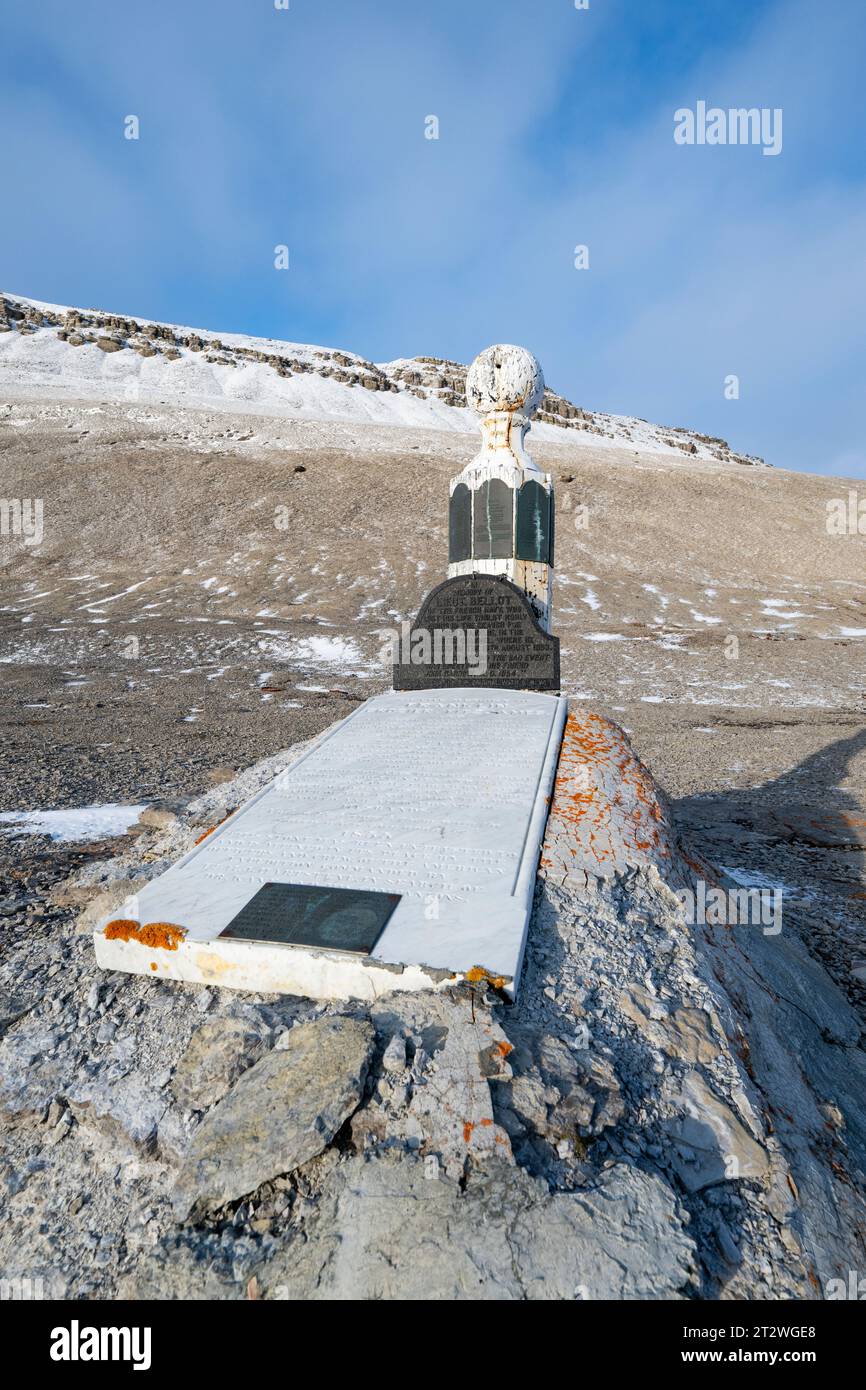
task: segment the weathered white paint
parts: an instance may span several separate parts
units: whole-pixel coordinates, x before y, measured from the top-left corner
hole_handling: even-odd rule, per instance
[[[485,349],[474,360],[467,372],[466,387],[467,401],[478,413],[488,417],[491,413],[513,415],[528,420],[542,402],[545,386],[541,366],[535,357],[525,349],[514,345],[498,344]]]
[[[143,888],[128,916],[139,924],[171,923],[187,933],[175,951],[104,937],[104,920],[95,934],[97,961],[106,968],[254,989],[303,993],[315,997],[367,997],[390,990],[428,988],[441,971],[459,976],[477,965],[515,985],[520,972],[537,866],[567,704],[558,696],[523,692],[457,690],[383,694],[362,706],[175,865]],[[399,892],[403,895],[371,958],[294,946],[227,941],[219,934],[262,884],[274,881]]]
[[[390,992],[438,989],[454,983],[454,978],[415,964],[399,970],[378,965],[369,958],[359,958],[340,952],[314,951],[306,948],[228,939],[209,941],[183,940],[175,950],[149,948],[133,940],[107,939],[100,931],[94,934],[97,964],[106,969],[206,985],[268,993],[285,993],[316,999],[373,999]]]
[[[467,374],[466,389],[467,401],[481,416],[482,445],[480,450],[458,477],[451,480],[450,493],[460,482],[469,487],[473,502],[473,520],[475,493],[482,483],[495,478],[504,481],[513,491],[512,535],[516,534],[517,491],[524,482],[535,479],[552,496],[552,478],[537,466],[525,448],[525,436],[531,427],[531,418],[543,398],[545,387],[541,366],[530,352],[514,345],[500,344],[488,348],[475,358]],[[472,559],[448,564],[448,577],[476,573],[502,575],[526,593],[544,630],[551,631],[552,573],[548,565],[511,558]]]

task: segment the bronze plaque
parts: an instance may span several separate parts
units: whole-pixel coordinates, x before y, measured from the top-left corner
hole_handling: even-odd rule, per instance
[[[495,478],[481,484],[474,494],[474,542],[473,553],[475,558],[511,558],[514,554],[513,520],[514,492],[503,480]]]
[[[451,497],[449,507],[449,563],[463,562],[471,557],[471,494],[466,484],[458,483]]]
[[[560,689],[560,662],[559,639],[543,631],[524,593],[504,578],[475,573],[446,580],[428,594],[393,669],[394,690],[424,690],[462,687],[537,690],[543,691]],[[413,634],[418,630],[443,636],[438,651],[434,641],[423,657],[414,653]],[[483,668],[478,659],[481,633],[485,639]],[[455,633],[463,637],[463,651],[454,642],[446,643]]]
[[[221,937],[264,942],[272,942],[359,953],[370,954],[401,898],[400,894],[366,890],[359,890],[270,882],[261,887],[221,933]]]
[[[523,484],[518,493],[517,514],[517,558],[533,562],[552,563],[550,539],[550,519],[551,511],[550,496],[542,486],[533,479]]]

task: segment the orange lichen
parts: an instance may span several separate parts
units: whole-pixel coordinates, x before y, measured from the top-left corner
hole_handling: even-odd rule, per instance
[[[503,1058],[507,1057],[514,1049],[512,1044],[509,1042],[504,1040],[499,1042],[498,1046],[498,1050]]]
[[[186,929],[175,924],[157,922],[143,925],[131,919],[115,919],[106,926],[104,932],[106,939],[116,939],[126,941],[133,940],[148,947],[175,950],[186,935]]]
[[[666,836],[665,818],[652,779],[616,729],[600,716],[571,713],[565,723],[559,756],[551,811],[550,832],[574,843],[548,844],[542,867],[550,871],[564,870],[563,856],[576,857],[575,844],[599,865],[614,863],[625,850],[669,860],[672,852]],[[615,786],[607,789],[612,773]]]
[[[506,983],[505,977],[499,976],[495,976],[483,967],[479,966],[475,966],[466,972],[465,978],[467,982],[474,984],[485,983],[495,990],[504,988]]]
[[[107,924],[104,933],[107,939],[129,939],[127,932],[131,932],[138,929],[140,924],[132,919],[115,919]]]
[[[217,822],[202,833],[194,842],[195,846],[199,845],[217,829],[228,820],[234,811],[230,811]]]

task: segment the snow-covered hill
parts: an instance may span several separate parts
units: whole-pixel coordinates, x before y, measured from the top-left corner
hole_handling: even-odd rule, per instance
[[[353,421],[477,433],[477,417],[465,407],[465,365],[428,356],[375,364],[347,351],[237,334],[222,334],[92,310],[82,310],[7,294],[0,296],[0,396],[8,399],[35,394],[63,399],[153,403],[316,420]],[[636,448],[643,453],[665,453],[744,464],[759,464],[762,460],[734,453],[725,441],[683,429],[659,427],[631,417],[611,416],[584,410],[548,389],[533,428],[534,439]]]

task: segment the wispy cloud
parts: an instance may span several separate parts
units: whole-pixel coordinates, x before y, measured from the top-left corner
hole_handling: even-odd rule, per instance
[[[859,389],[865,295],[866,161],[861,93],[866,13],[858,0],[818,7],[810,0],[600,2],[579,13],[565,0],[443,0],[435,6],[293,0],[289,12],[219,0],[131,7],[94,0],[80,10],[53,4],[16,12],[1,59],[0,115],[9,210],[0,223],[3,281],[24,293],[212,326],[346,346],[380,359],[420,352],[467,358],[491,340],[524,341],[540,355],[550,382],[584,404],[720,433],[783,466],[864,471]],[[720,106],[782,107],[785,146],[774,160],[749,147],[679,147],[673,142],[673,113],[700,100]],[[285,241],[292,252],[287,275],[272,270],[273,246]],[[122,140],[123,115],[141,117],[141,141]],[[572,267],[577,242],[590,246],[590,270]],[[740,376],[740,399],[724,399],[724,378]],[[439,118],[440,139],[424,140],[424,118]]]

